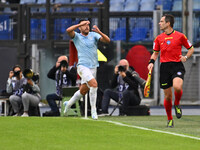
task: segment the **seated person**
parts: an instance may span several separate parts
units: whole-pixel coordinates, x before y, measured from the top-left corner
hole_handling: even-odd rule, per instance
[[[127,60],[125,59],[121,59],[123,60],[120,60],[119,64],[115,66],[114,75],[111,82],[111,88],[113,89],[106,89],[104,92],[104,93],[102,101],[102,113],[100,116],[108,115],[108,109],[110,102],[111,97],[113,100],[117,102],[121,99],[122,99],[122,104],[124,109],[125,108],[128,106],[136,106],[140,104],[141,100],[140,95],[139,97],[138,87],[140,83],[139,82],[134,76],[138,76],[138,75],[134,70],[133,68],[131,69]],[[114,91],[113,88],[117,87],[118,86],[117,91]],[[145,85],[145,81],[143,80],[140,81],[144,81],[142,84],[143,87]]]
[[[43,116],[60,116],[59,108],[57,107],[56,100],[62,100],[62,88],[69,86],[74,86],[76,85],[77,73],[76,69],[73,67],[68,67],[68,58],[65,56],[60,56],[57,61],[55,66],[49,70],[47,77],[56,81],[56,93],[50,94],[47,95],[46,98],[50,107],[51,107],[51,110],[44,113]]]
[[[28,111],[30,106],[38,106],[39,103],[41,98],[39,93],[40,91],[40,89],[38,85],[34,83],[34,81],[30,78],[24,78],[21,67],[19,65],[15,65],[17,66],[14,66],[12,71],[10,71],[6,89],[7,93],[12,93],[12,94],[9,98],[9,100],[12,106],[13,110],[15,114],[14,116],[19,116],[21,115],[20,112],[21,105],[23,105],[24,111],[23,115],[22,113],[22,117],[28,117]]]

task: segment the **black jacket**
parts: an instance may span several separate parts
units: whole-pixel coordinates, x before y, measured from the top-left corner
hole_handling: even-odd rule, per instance
[[[138,88],[139,84],[132,75],[133,74],[129,71],[126,72],[126,77],[123,78],[123,81],[129,85],[128,90],[133,90],[136,95],[139,96]],[[114,74],[113,78],[112,78],[110,86],[112,87],[110,88],[114,88],[118,86],[119,84],[118,80],[119,74]]]

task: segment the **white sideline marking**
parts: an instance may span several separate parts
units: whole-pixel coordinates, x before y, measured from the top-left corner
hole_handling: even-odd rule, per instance
[[[166,131],[159,130],[146,128],[145,127],[141,127],[137,126],[124,124],[119,122],[111,121],[102,120],[105,122],[111,123],[116,125],[128,127],[135,128],[143,130],[151,131],[155,132],[168,134],[178,136],[192,139],[199,140],[200,140],[200,138],[187,135],[175,133]]]
[[[144,130],[156,132],[161,133],[170,134],[168,135],[173,135],[181,137],[189,138],[191,139],[200,140],[200,139],[199,137],[195,137],[187,135],[176,133],[165,131],[153,129],[151,129],[143,127],[131,125],[124,124],[119,122],[112,121],[102,120],[96,120],[94,121],[99,121],[106,122],[121,126],[133,128]],[[88,120],[92,120],[94,119],[87,118],[83,118],[82,119]]]

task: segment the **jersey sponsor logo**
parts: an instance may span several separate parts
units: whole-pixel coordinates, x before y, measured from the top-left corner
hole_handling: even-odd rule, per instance
[[[171,41],[169,39],[166,43],[169,45],[170,43],[171,45]]]
[[[181,76],[183,74],[181,72],[177,72],[177,75]]]
[[[165,40],[169,39],[173,39],[173,37],[169,37],[165,38]]]

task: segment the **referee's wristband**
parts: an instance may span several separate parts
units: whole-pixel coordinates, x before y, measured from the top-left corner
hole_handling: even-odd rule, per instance
[[[151,63],[153,63],[154,65],[155,61],[154,59],[150,59],[149,61],[149,65]]]

